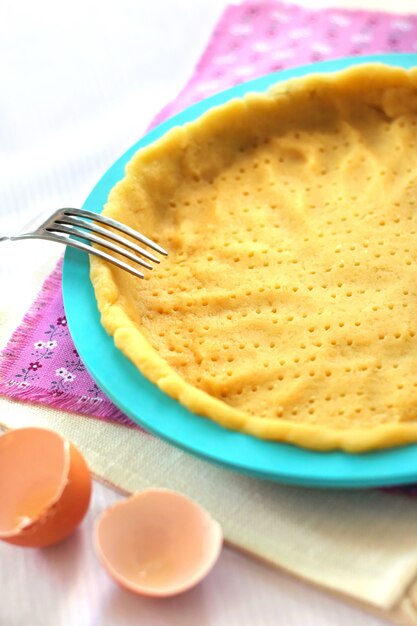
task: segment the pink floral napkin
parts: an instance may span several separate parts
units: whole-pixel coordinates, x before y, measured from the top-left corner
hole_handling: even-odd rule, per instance
[[[387,52],[417,52],[417,17],[373,12],[335,9],[312,10],[271,0],[247,1],[227,7],[222,16],[191,79],[176,99],[165,107],[154,119],[152,126],[195,102],[224,89],[257,76],[289,67],[337,57]],[[4,349],[0,358],[0,394],[17,399],[61,408],[65,410],[133,425],[107,398],[88,374],[71,340],[62,301],[60,263],[46,281],[32,306]]]
[[[107,398],[87,372],[71,339],[64,310],[61,288],[62,270],[62,260],[46,280],[33,304],[3,351],[0,361],[0,394],[26,401],[57,407],[61,409],[131,424],[133,423],[115,407]]]

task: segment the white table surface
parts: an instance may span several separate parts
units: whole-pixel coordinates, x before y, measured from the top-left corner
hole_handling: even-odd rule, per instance
[[[148,3],[131,0],[73,0],[65,4],[46,0],[13,2],[4,0],[0,4],[0,232],[8,232],[39,211],[51,211],[61,206],[80,206],[95,182],[113,161],[142,134],[154,114],[177,93],[189,77],[223,7],[225,0],[154,0]],[[43,550],[23,549],[0,544],[0,626],[176,626],[212,625],[219,626],[265,626],[281,624],[288,626],[381,626],[386,622],[292,579],[225,547],[215,569],[199,587],[177,598],[163,601],[144,599],[118,588],[102,569],[93,553],[91,535],[94,520],[104,508],[121,496],[95,482],[93,502],[86,519],[73,537],[58,546]],[[62,251],[58,245],[41,242],[26,242],[0,246],[0,329],[2,338],[15,327],[40,285],[37,279]],[[411,10],[412,2],[397,2],[395,10]],[[372,7],[389,9],[389,3],[368,0]],[[304,4],[319,6],[313,0]]]
[[[76,533],[63,543],[43,550],[21,549],[5,544],[0,545],[0,626],[240,626],[383,626],[385,622],[298,582],[233,550],[224,548],[216,566],[202,584],[187,593],[172,599],[156,600],[137,596],[117,586],[102,568],[94,552],[91,539],[95,520],[105,508],[120,497],[111,490],[98,483],[94,483],[94,497],[87,516]]]

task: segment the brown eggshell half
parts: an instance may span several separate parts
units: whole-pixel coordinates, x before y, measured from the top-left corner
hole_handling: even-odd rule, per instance
[[[0,539],[19,546],[41,547],[57,543],[72,533],[82,520],[88,509],[91,496],[91,474],[83,457],[74,445],[55,432],[40,428],[23,428],[10,431],[0,437]]]
[[[97,522],[95,532],[95,547],[100,559],[114,580],[127,589],[136,593],[156,597],[172,596],[186,591],[201,581],[210,571],[218,559],[222,545],[222,531],[220,525],[198,504],[181,493],[163,489],[150,489],[138,493],[108,508]]]

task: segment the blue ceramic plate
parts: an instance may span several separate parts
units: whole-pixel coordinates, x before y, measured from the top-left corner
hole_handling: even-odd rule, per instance
[[[69,327],[76,346],[88,370],[97,383],[116,405],[134,421],[164,440],[202,458],[250,475],[305,486],[359,488],[417,482],[417,445],[359,455],[352,455],[340,452],[319,453],[284,444],[262,441],[250,436],[227,430],[207,419],[193,414],[177,402],[166,395],[141,375],[128,359],[114,346],[112,338],[107,335],[101,325],[89,276],[88,256],[68,247],[65,256],[63,278],[64,301]],[[365,62],[376,61],[391,65],[406,67],[417,65],[417,54],[395,54],[330,61],[271,74],[235,87],[205,100],[189,108],[159,126],[131,147],[105,174],[94,188],[84,204],[85,208],[100,213],[111,189],[123,177],[125,165],[138,149],[156,140],[173,127],[193,120],[209,109],[248,92],[261,92],[278,81],[315,72],[330,72]]]

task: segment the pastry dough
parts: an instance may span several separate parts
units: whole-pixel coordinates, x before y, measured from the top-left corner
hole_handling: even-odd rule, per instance
[[[353,452],[400,445],[417,439],[417,71],[372,64],[353,67],[339,73],[309,76],[278,84],[264,94],[251,94],[211,110],[195,122],[174,129],[152,145],[138,151],[126,168],[126,177],[113,188],[103,213],[133,226],[168,249],[170,255],[142,281],[97,258],[91,257],[91,276],[103,324],[118,346],[146,377],[197,414],[211,418],[223,426],[259,437],[319,450],[340,449]]]

